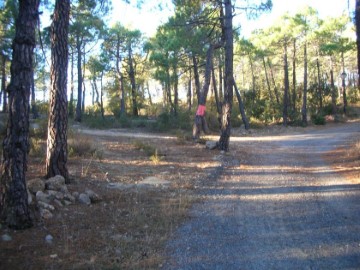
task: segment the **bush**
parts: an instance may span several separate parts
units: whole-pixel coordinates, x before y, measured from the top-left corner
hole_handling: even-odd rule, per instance
[[[325,118],[323,114],[313,114],[312,116],[311,114],[311,119],[313,123],[313,124],[318,125],[325,125],[326,123],[326,122]]]
[[[102,153],[95,145],[92,139],[84,135],[77,132],[71,131],[70,133],[69,131],[68,142],[68,148],[69,156],[86,157],[96,157],[100,159],[102,158]]]

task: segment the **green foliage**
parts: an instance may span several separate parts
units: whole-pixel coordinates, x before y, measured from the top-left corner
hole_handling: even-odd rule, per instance
[[[317,114],[313,114],[311,115],[311,119],[313,123],[313,124],[318,125],[325,125],[326,123],[325,116],[323,114],[319,113]]]
[[[134,147],[138,150],[140,150],[146,153],[146,155],[150,157],[156,155],[157,155],[157,149],[155,147],[151,145],[138,140],[137,140],[133,142]]]
[[[41,119],[32,120],[34,121],[30,124],[29,135],[30,137],[38,139],[43,139],[44,141],[47,137],[48,119],[46,118],[39,118]]]

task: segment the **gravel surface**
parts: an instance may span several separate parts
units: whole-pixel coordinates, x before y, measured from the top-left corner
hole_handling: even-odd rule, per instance
[[[360,123],[356,122],[296,134],[262,137],[232,138],[231,154],[222,156],[223,165],[214,170],[206,185],[199,188],[199,194],[204,197],[204,202],[195,205],[191,212],[191,219],[177,230],[166,249],[167,260],[162,269],[360,269],[360,180],[356,183],[350,182],[335,173],[327,166],[322,158],[324,152],[346,144],[351,139],[360,138]]]

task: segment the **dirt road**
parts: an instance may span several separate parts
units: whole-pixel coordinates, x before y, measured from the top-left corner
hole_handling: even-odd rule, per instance
[[[282,135],[270,137],[244,138],[232,138],[232,152],[227,156],[223,156],[223,165],[215,169],[209,182],[205,187],[199,188],[199,193],[206,198],[204,202],[193,207],[190,220],[178,229],[173,238],[167,245],[167,262],[163,265],[163,269],[360,269],[360,180],[350,182],[334,172],[325,162],[322,157],[325,152],[348,143],[351,139],[360,138],[360,123],[341,125],[313,131],[303,134]],[[245,159],[241,156],[247,151],[250,155],[250,159]]]

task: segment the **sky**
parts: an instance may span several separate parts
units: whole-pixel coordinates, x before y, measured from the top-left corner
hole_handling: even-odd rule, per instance
[[[234,20],[234,25],[235,27],[241,24],[241,35],[248,36],[253,30],[271,25],[276,19],[288,12],[293,15],[307,5],[317,9],[321,18],[341,16],[343,12],[348,13],[348,3],[349,1],[350,10],[353,11],[355,6],[355,0],[272,0],[273,7],[271,12],[266,14],[262,14],[258,19],[250,21],[244,18],[239,18]],[[140,9],[136,7],[136,0],[130,0],[131,4],[126,4],[124,0],[112,0],[114,9],[111,22],[119,21],[124,25],[130,28],[139,29],[148,36],[154,35],[158,26],[166,22],[168,17],[172,15],[171,0],[143,0],[143,4]],[[162,5],[161,9],[157,6]]]

